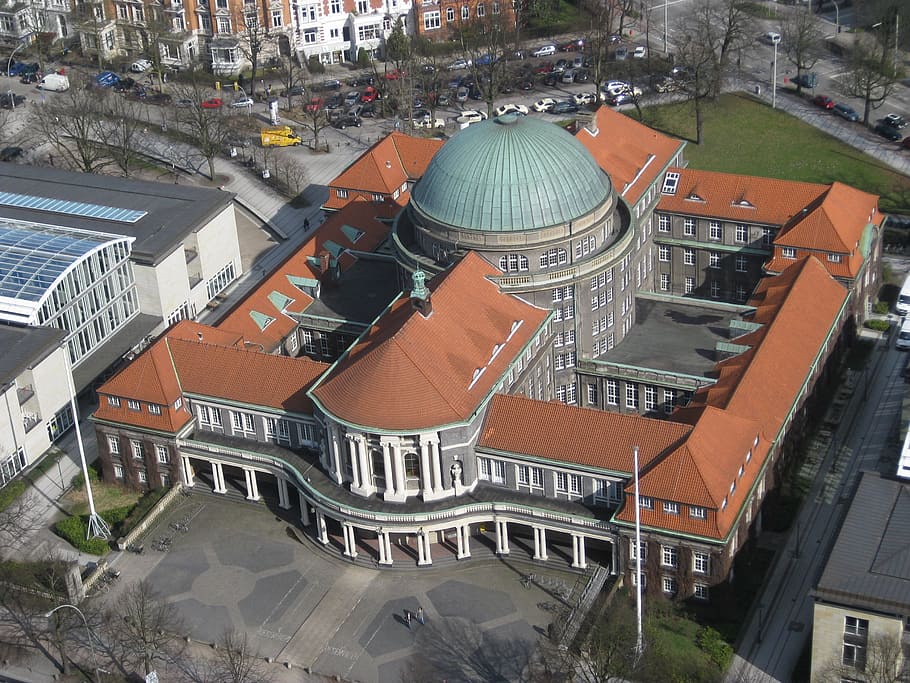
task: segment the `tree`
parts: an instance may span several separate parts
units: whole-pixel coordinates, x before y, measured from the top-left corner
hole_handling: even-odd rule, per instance
[[[242,48],[249,59],[251,64],[251,72],[249,96],[254,96],[260,56],[266,48],[274,39],[268,30],[268,26],[263,24],[258,13],[258,6],[254,4],[244,11],[242,29],[243,41],[241,41]]]
[[[163,61],[163,57],[165,52],[164,47],[173,36],[173,28],[166,15],[162,6],[150,3],[145,6],[146,18],[145,23],[139,27],[143,50],[152,65],[151,73],[156,74],[161,91],[165,92],[166,76],[167,68]]]
[[[820,676],[822,681],[837,683],[846,680],[860,680],[866,683],[908,683],[910,676],[904,669],[904,658],[899,637],[890,635],[874,635],[867,640],[865,649],[858,652],[864,652],[865,658],[859,666],[844,664],[840,651],[835,655]]]
[[[194,71],[185,83],[173,86],[174,96],[179,99],[187,99],[197,104],[179,110],[182,129],[192,138],[192,142],[208,163],[210,177],[214,180],[216,176],[214,159],[224,148],[231,131],[227,123],[227,117],[221,108],[211,109],[200,107],[198,103],[206,99],[210,91],[207,86],[203,84],[202,75]]]
[[[842,76],[839,82],[839,89],[843,95],[862,99],[864,104],[863,123],[869,125],[871,111],[881,106],[893,93],[903,74],[899,61],[894,59],[893,53],[889,48],[890,41],[883,44],[876,37],[866,34],[860,34],[855,39],[847,73]]]
[[[585,52],[591,63],[590,71],[595,88],[595,92],[600,93],[602,84],[606,81],[611,68],[610,55],[614,43],[613,36],[619,34],[622,29],[622,17],[626,16],[624,5],[629,4],[633,0],[621,0],[617,2],[603,2],[599,0],[582,0],[581,9],[589,26],[585,38]]]
[[[107,146],[107,151],[113,162],[125,177],[129,177],[142,157],[138,150],[146,125],[141,119],[142,112],[135,102],[125,96],[104,98],[104,103],[107,107],[104,127],[105,133],[102,138]]]
[[[271,676],[267,673],[262,658],[256,650],[252,648],[245,633],[241,634],[231,627],[223,632],[219,641],[214,666],[218,682],[227,683],[269,683]]]
[[[107,23],[104,14],[104,4],[92,2],[88,0],[76,0],[73,4],[73,12],[76,23],[89,30],[91,38],[89,49],[94,50],[97,58],[98,69],[103,71],[103,30]]]
[[[291,109],[294,95],[291,92],[296,88],[301,88],[305,81],[305,72],[297,60],[296,54],[280,55],[279,75],[287,102],[287,109]]]
[[[507,56],[518,49],[516,28],[511,14],[500,12],[496,14],[490,13],[461,22],[458,26],[458,37],[463,53],[470,61],[470,67],[475,83],[474,87],[479,89],[487,106],[487,114],[491,115],[494,102],[504,84],[507,82],[508,68]]]
[[[328,115],[319,98],[313,98],[304,108],[302,117],[306,128],[313,133],[313,150],[319,150],[319,133],[329,125]],[[315,92],[314,84],[309,82],[306,89],[311,94]]]
[[[99,128],[104,116],[104,100],[110,93],[96,89],[88,89],[74,82],[66,92],[57,94],[40,105],[31,107],[30,118],[32,125],[69,165],[83,172],[96,173],[109,165],[108,150],[101,141],[106,136]]]
[[[179,635],[185,628],[175,606],[157,593],[147,581],[140,581],[129,586],[118,600],[115,608],[108,612],[105,622],[105,640],[108,644],[113,658],[119,668],[127,674],[140,670],[145,676],[155,669],[157,663],[176,659],[183,649]]]
[[[801,92],[802,86],[802,80],[799,76],[812,69],[822,56],[824,52],[824,37],[819,24],[809,5],[785,16],[782,25],[782,41],[788,60],[797,68],[797,93]]]

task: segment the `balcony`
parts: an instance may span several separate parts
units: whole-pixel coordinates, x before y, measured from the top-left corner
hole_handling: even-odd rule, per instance
[[[25,431],[27,433],[40,424],[41,420],[40,416],[34,413],[23,413],[22,418]]]

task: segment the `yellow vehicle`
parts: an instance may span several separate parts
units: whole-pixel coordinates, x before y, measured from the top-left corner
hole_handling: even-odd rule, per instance
[[[291,127],[287,126],[279,126],[275,127],[261,128],[261,144],[263,147],[274,146],[294,146],[302,144],[302,139],[298,137]]]

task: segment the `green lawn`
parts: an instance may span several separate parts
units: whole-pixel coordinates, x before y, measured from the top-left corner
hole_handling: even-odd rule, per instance
[[[745,94],[726,94],[707,108],[704,125],[704,142],[701,146],[695,145],[695,120],[693,107],[688,103],[657,106],[644,109],[644,122],[654,128],[689,141],[684,154],[693,168],[821,183],[839,181],[880,196],[881,211],[910,214],[910,179],[820,130]],[[779,97],[796,96],[782,92]]]

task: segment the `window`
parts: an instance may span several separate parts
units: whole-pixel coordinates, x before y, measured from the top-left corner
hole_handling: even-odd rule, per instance
[[[629,545],[630,553],[630,559],[634,561],[637,559],[635,549],[636,551],[636,545],[634,539],[630,539]],[[642,563],[646,562],[647,558],[647,544],[644,540],[640,544],[641,557]]]
[[[567,253],[565,249],[551,249],[542,253],[539,260],[541,269],[567,264]]]
[[[640,496],[639,501],[639,507],[642,509],[653,510],[653,499],[649,497],[645,496]]]
[[[618,380],[607,379],[606,382],[606,403],[613,406],[618,405]]]
[[[173,406],[174,410],[179,410],[182,406],[182,398],[178,397],[174,402]]]
[[[469,19],[470,15],[469,7],[467,6],[462,6],[461,11],[461,17],[463,21],[465,21]]]
[[[866,638],[868,635],[868,620],[858,618],[849,616],[845,616],[844,636],[856,636]]]
[[[597,385],[594,383],[587,383],[587,401],[588,405],[595,406],[598,404],[598,396]]]
[[[661,558],[663,566],[674,568],[678,566],[678,552],[677,548],[670,546],[661,546],[662,550],[662,554]]]
[[[123,471],[122,466],[118,465],[114,465],[113,469],[114,471],[115,478],[119,479],[123,479]]]
[[[796,249],[792,247],[782,247],[782,257],[786,259],[796,259]]]
[[[659,215],[658,218],[658,232],[670,232],[670,217],[665,215]]]
[[[499,268],[504,272],[509,272],[528,271],[528,260],[525,256],[517,254],[510,254],[500,258],[499,263]]]
[[[142,459],[144,454],[143,449],[143,445],[141,442],[132,440],[131,442],[131,448],[132,454],[135,459]]]
[[[675,595],[677,591],[677,583],[675,578],[671,577],[663,577],[662,580],[663,593],[670,595]]]
[[[737,272],[746,272],[747,268],[747,257],[743,255],[736,255],[735,260],[735,268]]]
[[[229,17],[217,17],[218,33],[231,33],[231,21]]]
[[[684,251],[684,264],[690,266],[695,265],[695,250],[687,247]]]
[[[425,12],[423,16],[424,22],[424,30],[432,30],[440,28],[441,24],[441,15],[439,11],[431,11],[429,12]]]
[[[709,571],[709,555],[706,553],[693,552],[693,571],[702,574],[707,574]]]
[[[723,237],[722,227],[720,222],[715,221],[711,221],[709,225],[709,238],[712,240],[721,240]]]
[[[331,14],[340,14],[342,10],[342,0],[330,0],[329,6]]]
[[[112,435],[108,435],[108,440],[109,454],[116,455],[120,453],[120,448],[119,439]]]
[[[479,478],[482,480],[490,481],[497,484],[505,484],[505,464],[504,462],[487,458],[478,458],[480,471]]]
[[[701,600],[709,600],[709,590],[707,585],[701,584],[694,584],[694,597]]]
[[[686,277],[684,284],[684,292],[687,294],[694,292],[694,277]]]
[[[712,298],[718,298],[720,294],[720,283],[717,281],[712,281],[710,284],[710,294]]]
[[[112,406],[113,407],[120,407],[120,399],[117,397],[112,396],[108,396],[107,399],[108,405]]]
[[[162,415],[162,406],[155,404],[148,404],[148,410],[150,414],[158,415]]]
[[[828,261],[834,263],[842,263],[842,255],[835,253],[828,253],[827,258]]]
[[[156,458],[159,463],[166,464],[169,462],[169,452],[167,447],[162,445],[156,445],[155,448],[156,454]]]
[[[581,477],[578,475],[570,474],[563,472],[556,472],[556,489],[557,493],[561,493],[573,495],[581,495]]]
[[[660,273],[660,291],[670,291],[670,275],[667,273]]]
[[[138,479],[140,483],[147,483],[147,475],[144,471],[140,471],[136,474],[138,474]]]
[[[368,0],[357,0],[357,12],[360,14],[365,14],[369,12],[369,4]]]
[[[283,24],[283,19],[281,11],[273,11],[271,14],[272,24],[272,28],[280,28]]]
[[[709,252],[709,268],[720,268],[720,254],[716,252]]]
[[[860,671],[865,670],[866,648],[864,644],[848,643],[844,641],[843,648],[843,657],[842,662],[844,666],[852,667]]]
[[[655,387],[651,386],[645,386],[645,399],[644,403],[646,411],[652,411],[656,409],[657,396],[657,392]]]
[[[695,236],[696,232],[695,225],[695,219],[691,218],[684,218],[684,236]]]
[[[748,230],[747,226],[742,224],[737,224],[736,229],[735,238],[738,243],[743,243],[748,241]]]
[[[747,291],[745,286],[739,283],[736,287],[736,299],[742,302],[746,301],[747,297]]]
[[[660,262],[670,262],[670,251],[668,246],[664,245],[658,245],[658,258]]]
[[[676,192],[680,175],[678,172],[667,172],[661,192],[664,194],[675,194]]]
[[[764,228],[762,231],[762,246],[769,246],[773,243],[774,233],[771,229]]]
[[[500,3],[498,2],[493,2],[492,5],[492,13],[497,16],[500,12]]]
[[[631,383],[626,383],[626,393],[625,404],[627,408],[634,409],[638,409],[638,386]]]
[[[543,488],[543,470],[537,467],[533,467],[526,465],[517,465],[517,480],[519,485],[528,486],[535,488]]]
[[[675,502],[667,501],[663,503],[663,509],[666,514],[676,515],[679,514],[679,510],[680,508],[679,503]]]
[[[477,15],[478,17],[482,17],[485,16],[485,6],[482,2],[477,5],[477,11],[476,9]]]
[[[128,399],[128,408],[131,410],[137,411],[141,410],[141,406],[139,401]]]
[[[676,391],[672,389],[664,389],[663,396],[664,408],[664,412],[668,414],[672,413],[675,407],[676,403]]]

